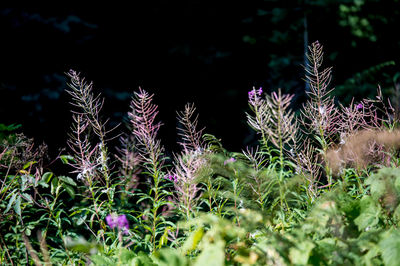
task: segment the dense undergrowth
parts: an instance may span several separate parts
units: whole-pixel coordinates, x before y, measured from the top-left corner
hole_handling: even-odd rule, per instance
[[[259,134],[259,146],[247,148],[241,152],[228,152],[217,138],[199,129],[194,105],[188,104],[178,114],[181,151],[167,159],[159,134],[161,123],[157,121],[158,110],[151,95],[141,88],[132,98],[128,127],[130,134],[120,135],[120,146],[115,155],[107,144],[118,134],[110,130],[100,114],[103,102],[92,90],[92,84],[87,82],[74,71],[68,73],[73,109],[73,123],[68,144],[70,152],[57,157],[71,171],[63,172],[45,165],[48,160],[45,145],[35,146],[33,140],[15,132],[19,126],[0,126],[0,263],[10,265],[28,264],[43,265],[59,264],[132,265],[387,265],[398,265],[400,260],[400,175],[398,149],[400,141],[400,132],[397,128],[398,115],[378,90],[376,99],[367,99],[344,106],[335,102],[330,90],[331,68],[322,69],[323,47],[316,41],[309,48],[306,78],[309,84],[308,99],[297,115],[290,110],[292,96],[283,94],[280,90],[266,96],[261,89],[252,89],[248,94],[249,111],[247,115],[248,123]]]

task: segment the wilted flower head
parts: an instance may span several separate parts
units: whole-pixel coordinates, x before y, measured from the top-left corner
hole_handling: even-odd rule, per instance
[[[119,216],[115,214],[110,214],[106,217],[106,221],[108,225],[111,229],[114,229],[116,227],[120,230],[127,234],[128,232],[129,227],[129,223],[126,217],[126,215],[121,215]]]

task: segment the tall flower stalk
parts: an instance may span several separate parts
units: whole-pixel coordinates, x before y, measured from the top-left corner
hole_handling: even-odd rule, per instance
[[[337,132],[338,116],[338,111],[334,104],[334,99],[328,95],[334,89],[328,89],[332,78],[332,68],[330,67],[320,70],[323,62],[323,47],[317,40],[309,47],[308,62],[305,68],[306,74],[305,78],[309,85],[310,90],[306,92],[309,98],[302,111],[302,120],[303,124],[315,138],[319,145],[318,149],[324,162],[327,161],[326,155],[329,148],[333,142],[333,138]],[[328,185],[331,186],[332,182],[332,173],[329,165],[325,163],[325,171],[328,178]]]
[[[106,143],[107,141],[107,132],[105,128],[106,122],[102,122],[99,115],[103,105],[103,99],[93,93],[93,84],[88,82],[83,78],[81,78],[77,72],[71,70],[66,74],[70,78],[69,89],[66,91],[71,95],[72,99],[71,104],[77,108],[73,112],[73,122],[72,129],[68,143],[73,153],[74,160],[71,164],[76,170],[78,180],[82,180],[85,185],[88,189],[88,196],[93,202],[94,213],[91,220],[96,217],[103,230],[106,228],[102,218],[103,208],[106,207],[110,212],[114,197],[114,188],[111,187],[111,180],[108,151]],[[101,203],[101,195],[105,192],[108,200],[105,204]],[[99,235],[105,240],[103,232]]]
[[[135,138],[137,151],[139,156],[138,159],[142,162],[145,169],[145,173],[151,178],[151,187],[148,195],[144,195],[144,197],[151,201],[151,209],[147,216],[149,217],[150,225],[148,228],[152,235],[152,240],[151,238],[153,252],[156,248],[156,240],[159,230],[160,223],[164,218],[160,217],[160,208],[167,203],[164,200],[168,193],[163,189],[165,185],[162,184],[165,174],[163,170],[165,161],[164,153],[164,148],[158,138],[158,133],[161,126],[161,122],[156,122],[156,118],[158,113],[158,106],[153,103],[153,96],[139,87],[139,92],[134,92],[134,97],[131,102],[131,111],[128,115],[132,126],[133,132],[132,132]]]
[[[249,125],[261,135],[261,140],[262,148],[268,150],[268,142],[269,138],[268,131],[268,126],[270,119],[270,112],[268,112],[268,106],[265,100],[261,97],[263,92],[261,88],[257,90],[254,88],[248,92],[249,101],[249,105],[253,113],[254,114],[247,114],[247,120]]]
[[[262,91],[261,89],[257,90],[254,89],[249,92],[249,104],[255,115],[247,115],[249,125],[259,133],[261,134],[261,140],[264,147],[266,147],[270,141],[276,147],[278,155],[279,175],[278,180],[280,188],[280,197],[281,207],[289,208],[284,196],[284,169],[287,165],[285,155],[290,151],[290,147],[295,146],[297,136],[298,128],[293,112],[289,108],[293,95],[283,95],[279,88],[278,93],[274,92],[270,95],[266,95],[265,99],[261,98]]]
[[[121,185],[124,192],[121,192],[121,199],[124,201],[128,199],[128,194],[129,194],[136,190],[139,184],[139,176],[138,176],[141,171],[140,166],[140,157],[136,150],[136,143],[134,135],[129,134],[125,134],[120,137],[120,148],[117,148],[118,153],[119,154],[115,156],[120,163],[120,170],[119,168]]]
[[[178,130],[178,134],[181,138],[180,144],[184,150],[193,151],[203,151],[205,146],[202,140],[202,136],[204,129],[198,129],[198,115],[195,115],[196,111],[194,104],[186,104],[183,111],[177,113],[179,125]]]
[[[106,134],[108,133],[105,129],[106,122],[103,123],[100,119],[99,115],[103,105],[104,100],[100,98],[100,93],[96,97],[93,92],[93,83],[87,83],[85,79],[80,77],[78,73],[72,70],[71,70],[66,74],[70,77],[71,81],[68,85],[70,89],[66,91],[73,97],[72,105],[76,106],[79,109],[73,112],[76,114],[80,114],[83,120],[88,123],[99,140],[98,147],[100,153],[97,160],[101,168],[101,170],[107,189],[109,189],[110,183],[110,172],[108,164],[108,152],[106,144]]]
[[[266,103],[268,107],[268,112],[270,112],[268,126],[267,131],[271,141],[279,151],[279,162],[281,173],[282,173],[285,166],[285,153],[290,152],[290,148],[293,147],[296,142],[298,129],[297,122],[295,119],[294,114],[290,109],[288,109],[294,96],[295,95],[282,95],[280,88],[277,93],[273,92],[270,97],[268,94],[266,97]]]
[[[184,110],[177,113],[179,125],[177,129],[181,140],[179,143],[182,148],[182,153],[175,157],[175,170],[173,175],[175,178],[174,186],[177,194],[176,198],[187,219],[191,218],[191,214],[195,213],[195,209],[199,196],[198,177],[205,168],[209,167],[206,157],[204,156],[206,152],[205,146],[201,138],[202,138],[203,129],[198,130],[198,115],[195,115],[196,111],[194,104],[186,104]]]
[[[202,169],[207,165],[206,159],[201,155],[195,152],[186,150],[181,155],[177,157],[175,161],[174,184],[175,191],[177,195],[176,198],[179,206],[186,217],[188,221],[196,211],[195,207],[199,197],[199,193],[200,189],[197,183],[197,178]]]
[[[106,122],[102,122],[99,115],[103,105],[103,99],[93,93],[93,84],[88,82],[83,78],[81,78],[77,72],[71,70],[66,74],[70,79],[69,88],[68,92],[72,98],[71,104],[77,108],[73,112],[73,119],[74,123],[72,127],[72,134],[70,134],[69,145],[74,153],[75,162],[73,165],[78,173],[77,179],[82,179],[89,188],[94,204],[97,217],[101,220],[99,216],[100,208],[97,203],[98,198],[94,187],[98,181],[105,189],[108,199],[108,207],[110,208],[113,200],[114,194],[111,187],[109,160],[107,145],[107,132],[105,128]],[[90,134],[93,132],[97,139]]]

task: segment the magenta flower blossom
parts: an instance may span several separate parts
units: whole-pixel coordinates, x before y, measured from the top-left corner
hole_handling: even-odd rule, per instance
[[[164,178],[173,182],[176,183],[178,179],[176,175],[177,174],[169,174],[168,176],[167,174]]]
[[[356,110],[362,109],[363,108],[363,104],[362,103],[358,103],[360,104],[356,105]]]
[[[117,222],[119,229],[128,230],[129,228],[129,223],[126,217],[126,215],[121,215],[117,218]]]
[[[236,159],[232,157],[233,158],[228,159],[224,161],[224,165],[228,164],[229,163],[236,162]]]
[[[117,223],[117,217],[114,215],[109,214],[106,218],[107,225],[112,229],[114,229],[116,227]]]
[[[252,90],[248,92],[248,95],[250,99],[254,98],[256,96],[262,96],[260,95],[264,92],[263,91],[261,87],[257,90],[253,87],[253,89]]]
[[[113,229],[116,227],[120,230],[127,234],[129,229],[129,223],[126,217],[126,215],[121,215],[119,216],[115,214],[109,214],[106,218],[107,225],[112,229]]]

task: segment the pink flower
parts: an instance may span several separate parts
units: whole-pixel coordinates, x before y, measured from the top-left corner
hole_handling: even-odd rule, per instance
[[[115,214],[110,214],[106,217],[106,221],[108,225],[111,229],[114,229],[116,227],[120,230],[127,234],[129,229],[129,223],[126,217],[126,215],[121,215],[119,216]]]
[[[228,164],[229,163],[236,162],[236,159],[232,157],[233,158],[228,159],[224,161],[224,165]]]
[[[363,108],[363,104],[362,103],[358,103],[360,104],[356,105],[356,110],[362,109]]]
[[[164,178],[173,182],[176,183],[178,179],[176,175],[177,174],[169,174],[168,176],[167,174]]]
[[[261,87],[257,90],[253,87],[253,89],[252,90],[248,92],[248,95],[250,99],[254,98],[256,96],[262,96],[260,95],[264,92],[263,91]]]
[[[113,214],[109,214],[106,218],[107,225],[112,229],[114,229],[117,225],[117,221],[118,217],[117,216]]]

